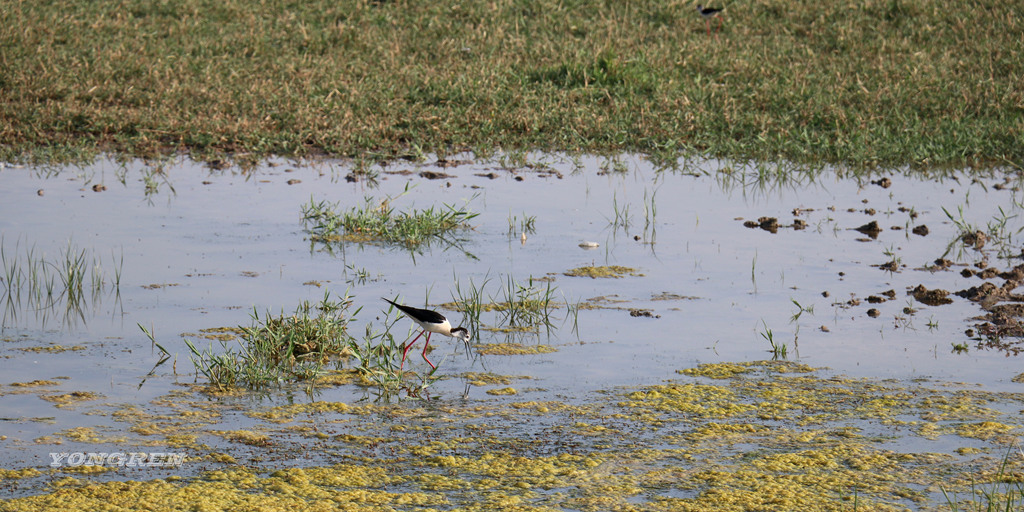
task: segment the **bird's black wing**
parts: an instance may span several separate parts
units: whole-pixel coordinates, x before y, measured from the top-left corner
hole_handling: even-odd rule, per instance
[[[425,322],[435,324],[441,324],[447,319],[441,314],[431,310],[416,308],[400,304],[385,298],[382,299],[391,304],[407,315],[415,319]]]

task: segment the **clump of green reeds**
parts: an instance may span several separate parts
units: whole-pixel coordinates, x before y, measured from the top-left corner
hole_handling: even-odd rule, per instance
[[[512,327],[530,327],[537,326],[552,327],[551,316],[555,288],[550,281],[535,284],[531,276],[525,284],[516,282],[510,274],[506,280],[506,284],[502,289],[504,300],[496,304],[496,309],[503,315],[502,323]]]
[[[397,244],[413,249],[436,240],[452,245],[460,241],[454,237],[454,232],[468,227],[467,222],[478,215],[464,207],[460,208],[447,204],[440,208],[431,207],[426,209],[406,212],[397,212],[391,207],[392,197],[382,201],[366,198],[364,205],[343,210],[339,208],[339,204],[325,201],[315,202],[311,199],[309,203],[303,206],[302,219],[314,243],[332,244],[344,241]]]
[[[258,389],[293,381],[312,381],[332,358],[348,357],[352,354],[353,338],[348,332],[348,325],[359,310],[351,312],[352,299],[347,295],[338,300],[332,300],[328,291],[322,301],[315,303],[304,301],[292,315],[266,315],[261,318],[255,310],[252,314],[252,325],[242,328],[241,339],[236,342],[221,342],[221,350],[215,351],[212,346],[201,352],[189,339],[184,340],[191,352],[191,359],[198,373],[204,376],[210,384],[219,388],[240,387]]]
[[[51,315],[59,315],[64,322],[85,321],[85,311],[92,305],[96,305],[106,291],[119,297],[123,257],[112,256],[110,265],[105,267],[101,259],[88,250],[76,247],[70,240],[55,258],[51,258],[31,244],[21,248],[20,240],[11,250],[0,237],[0,284],[3,288],[0,298],[5,307],[3,324],[6,325],[8,320],[15,321],[20,313],[27,310],[33,311],[41,322],[45,323]]]
[[[472,332],[478,332],[482,325],[481,314],[488,311],[495,313],[495,321],[488,329],[512,331],[536,331],[543,327],[548,330],[555,327],[554,311],[563,305],[555,300],[557,288],[548,280],[535,280],[532,276],[523,284],[510,275],[505,278],[498,295],[491,295],[485,299],[485,291],[491,280],[487,278],[477,286],[471,279],[469,285],[465,290],[457,278],[454,301],[448,305],[453,309],[465,313],[467,326]],[[561,320],[566,321],[572,317],[576,331],[578,308],[569,308],[569,314]]]

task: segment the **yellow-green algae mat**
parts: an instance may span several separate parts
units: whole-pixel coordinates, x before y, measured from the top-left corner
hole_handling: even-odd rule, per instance
[[[32,489],[26,495],[0,502],[0,511],[69,510],[235,510],[416,510],[594,511],[787,510],[950,510],[948,499],[978,504],[976,491],[1021,493],[1024,462],[1017,439],[1024,397],[1018,393],[993,393],[955,384],[838,378],[793,362],[702,365],[660,385],[596,392],[569,400],[522,401],[531,392],[473,400],[406,401],[395,405],[320,401],[254,409],[250,406],[217,411],[216,401],[183,390],[140,409],[129,405],[107,414],[129,425],[106,443],[173,446],[190,456],[177,475],[144,481],[120,467],[101,472],[29,469],[0,471],[0,481]],[[218,418],[231,412],[248,422],[245,430],[226,430]],[[76,434],[96,442],[101,449],[104,437]],[[508,387],[508,379],[488,385]]]

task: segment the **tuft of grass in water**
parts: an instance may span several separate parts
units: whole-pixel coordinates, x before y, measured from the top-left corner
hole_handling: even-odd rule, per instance
[[[471,212],[465,207],[459,208],[446,204],[441,208],[432,207],[422,210],[413,210],[409,212],[397,212],[391,207],[392,197],[381,201],[366,198],[364,205],[343,210],[339,209],[340,204],[325,201],[315,202],[311,199],[302,209],[302,220],[314,243],[328,244],[354,242],[397,244],[412,250],[437,239],[452,246],[461,242],[453,234],[470,226],[466,223],[480,214]]]
[[[631,223],[630,205],[627,203],[621,209],[617,201],[617,193],[613,195],[613,216],[610,218],[606,217],[610,228],[615,232],[621,228],[624,233],[628,230]]]
[[[104,293],[109,291],[119,300],[123,255],[119,259],[112,256],[110,265],[105,267],[101,258],[94,255],[89,250],[79,248],[71,241],[53,258],[48,257],[32,245],[22,248],[19,240],[12,248],[8,248],[4,239],[0,236],[0,285],[2,289],[0,300],[4,305],[3,326],[17,321],[19,314],[31,310],[44,326],[54,314],[60,318],[64,324],[86,321],[85,312],[98,304]]]
[[[514,216],[510,213],[508,220],[508,229],[507,233],[509,237],[519,234],[531,234],[535,233],[536,227],[536,216],[530,216],[523,213],[521,220],[518,216]]]
[[[542,327],[550,331],[555,325],[557,318],[553,316],[554,310],[564,305],[555,301],[556,288],[550,281],[536,282],[532,276],[525,283],[521,283],[511,276],[506,276],[498,293],[485,298],[485,290],[491,281],[488,277],[478,286],[471,280],[466,288],[456,279],[454,301],[442,306],[464,313],[467,327],[474,333],[483,330],[510,332],[537,332]],[[573,318],[573,332],[578,332],[578,318],[579,302],[573,307],[566,303],[568,314],[561,319],[563,323]],[[484,312],[493,312],[495,317],[492,323],[486,326],[481,319]]]
[[[201,352],[189,339],[184,340],[191,353],[190,357],[198,374],[203,376],[212,386],[219,388],[241,387],[260,389],[295,381],[306,381],[311,385],[330,359],[351,356],[354,340],[348,332],[348,325],[359,311],[349,312],[353,300],[347,295],[339,300],[332,300],[328,291],[319,303],[302,302],[292,315],[266,315],[262,317],[254,310],[250,327],[240,327],[241,334],[237,344],[221,341],[221,350],[215,351],[211,345]]]
[[[223,155],[329,155],[388,159],[471,150],[483,153],[528,149],[645,152],[666,161],[682,152],[743,159],[843,162],[862,167],[1019,165],[1024,159],[1021,77],[1024,73],[1024,20],[1016,10],[983,5],[972,9],[938,7],[926,2],[890,2],[898,8],[848,0],[820,3],[768,0],[729,10],[718,38],[707,37],[702,19],[689,7],[662,3],[609,2],[597,8],[586,2],[519,4],[471,0],[454,4],[386,2],[183,1],[152,3],[73,0],[65,2],[15,2],[0,10],[0,44],[4,49],[4,72],[0,81],[0,115],[4,120],[0,160],[65,161],[87,159],[101,151],[125,152],[145,158],[184,150],[201,159]]]
[[[766,323],[762,321],[765,330],[759,334],[770,344],[773,356],[773,360],[781,358],[786,359],[788,350],[785,343],[777,343],[774,339],[772,330],[767,327]]]
[[[516,282],[510,274],[502,291],[505,300],[495,304],[496,308],[502,315],[501,325],[513,328],[522,327],[534,328],[543,325],[549,329],[553,326],[551,319],[552,301],[555,289],[549,280],[541,286],[535,286],[532,276],[525,285]]]
[[[972,476],[970,487],[971,492],[968,499],[961,500],[954,491],[951,496],[944,486],[940,486],[944,498],[951,512],[967,511],[972,512],[1007,512],[1018,511],[1024,508],[1024,483],[1019,473],[1010,471],[1010,459],[1013,455],[1024,457],[1024,453],[1016,445],[1009,448],[997,472],[989,477],[986,482],[978,482]]]
[[[156,374],[157,369],[171,359],[172,356],[169,351],[156,341],[155,336],[151,328],[148,329],[140,323],[136,324],[143,332],[151,342],[151,346],[160,351],[160,357],[153,367],[141,380],[138,386],[138,390],[142,387],[148,378]],[[176,356],[173,366],[176,372]]]
[[[989,220],[984,230],[966,220],[964,214],[964,205],[957,205],[957,215],[955,216],[943,206],[942,210],[957,229],[957,234],[949,243],[943,257],[952,254],[954,247],[957,251],[956,258],[962,260],[970,248],[979,253],[984,247],[995,247],[998,257],[1004,259],[1015,257],[1020,253],[1014,238],[1024,230],[1024,226],[1015,227],[1012,221],[1018,218],[1017,214],[1010,215],[999,206],[999,213]]]
[[[490,280],[489,275],[485,275],[483,281],[478,287],[471,277],[468,286],[465,290],[457,276],[453,276],[455,284],[455,296],[453,296],[453,309],[463,312],[466,324],[466,328],[473,333],[479,333],[481,325],[480,315],[486,310],[484,295],[484,290],[487,286]]]
[[[644,241],[652,246],[652,251],[657,238],[656,221],[657,212],[656,203],[656,195],[659,188],[655,187],[653,191],[649,194],[646,188],[644,190],[643,202],[644,206],[644,222],[643,235]]]

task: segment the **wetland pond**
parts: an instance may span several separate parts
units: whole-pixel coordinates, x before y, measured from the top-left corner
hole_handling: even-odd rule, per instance
[[[691,160],[666,171],[639,157],[571,157],[531,154],[476,162],[467,156],[375,166],[272,160],[246,170],[182,160],[158,163],[101,161],[81,168],[0,167],[3,329],[0,335],[0,510],[618,510],[942,510],[1005,502],[1020,507],[1024,460],[1019,439],[1024,401],[1021,358],[1022,194],[1018,175],[896,172],[870,175]],[[471,295],[483,306],[540,300],[541,312],[482,307],[469,346],[437,334],[431,340],[434,373],[414,348],[404,366],[410,387],[388,395],[353,372],[353,357],[332,357],[316,380],[252,390],[214,390],[191,358],[239,346],[237,327],[331,297],[351,301],[347,332],[359,341],[384,329],[400,344],[418,333],[380,299],[397,297],[406,304],[437,309],[459,326],[470,319],[456,304]],[[417,243],[383,243],[355,232],[333,237],[319,235],[302,216],[316,205],[347,209],[472,212],[458,230]]]

